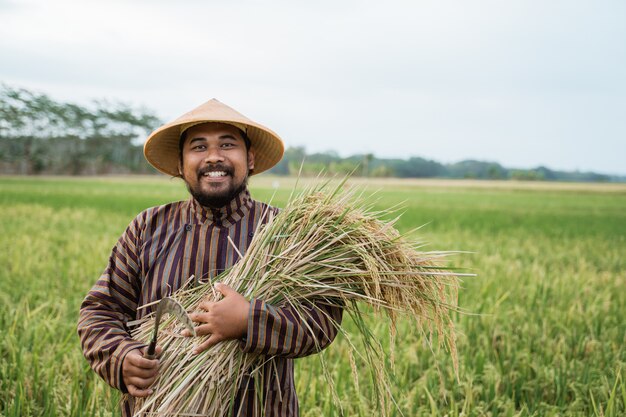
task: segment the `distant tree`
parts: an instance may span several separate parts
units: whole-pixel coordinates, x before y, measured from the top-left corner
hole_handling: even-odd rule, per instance
[[[374,155],[370,153],[366,153],[368,154],[363,155],[363,159],[361,167],[361,171],[362,176],[366,177],[370,176],[371,165],[374,158]]]
[[[380,165],[376,167],[371,171],[371,176],[374,177],[389,177],[393,176],[393,173],[391,169],[386,165]]]
[[[56,101],[44,94],[3,85],[0,89],[0,155],[2,172],[29,174],[47,173],[54,174],[88,174],[126,172],[153,172],[142,156],[142,148],[138,142],[162,122],[146,109],[132,107],[126,104],[95,100],[90,107]]]
[[[555,172],[546,167],[542,166],[540,166],[534,170],[540,178],[544,180],[548,180],[552,181],[557,179],[557,176]]]
[[[506,178],[506,174],[507,174],[506,170],[503,168],[498,164],[490,164],[488,168],[487,169],[487,178],[492,179],[502,179]]]
[[[306,156],[306,152],[304,147],[296,147],[287,149],[284,156],[284,163],[288,165],[287,174],[295,175],[299,172],[302,165],[305,161]]]
[[[508,177],[508,171],[499,164],[492,162],[487,162],[472,160],[466,160],[447,165],[448,176],[455,178],[489,179],[499,179]]]
[[[534,181],[539,181],[544,179],[543,175],[540,171],[534,170],[513,170],[510,175],[511,179],[515,180]]]
[[[400,160],[395,163],[394,170],[395,174],[400,177],[411,178],[426,178],[442,176],[445,172],[445,167],[440,163],[422,158],[416,157],[412,157],[405,161],[404,160]]]

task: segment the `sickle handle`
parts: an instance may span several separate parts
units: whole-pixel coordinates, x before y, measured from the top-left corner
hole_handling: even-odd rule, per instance
[[[144,358],[151,360],[155,358],[156,356],[156,342],[157,344],[156,338],[152,340],[145,354],[144,353]]]

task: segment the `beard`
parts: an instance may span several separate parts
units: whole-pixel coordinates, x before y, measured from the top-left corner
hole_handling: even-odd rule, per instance
[[[220,208],[225,206],[229,203],[247,187],[248,179],[248,173],[240,184],[235,184],[234,182],[230,182],[229,186],[223,190],[207,192],[203,191],[200,186],[193,187],[189,182],[185,181],[188,191],[199,204],[205,207],[214,208]],[[209,167],[205,167],[198,172],[198,183],[200,183],[202,176],[207,172],[211,170],[216,170],[225,171],[228,176],[233,176],[233,169],[227,166],[220,164],[216,164]]]

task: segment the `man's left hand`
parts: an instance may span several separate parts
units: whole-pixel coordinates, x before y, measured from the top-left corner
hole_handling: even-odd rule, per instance
[[[240,294],[230,287],[222,283],[216,283],[215,288],[225,297],[217,302],[211,302],[207,301],[200,303],[199,308],[205,311],[204,313],[194,313],[190,314],[190,318],[195,322],[200,323],[195,329],[197,336],[210,335],[210,337],[201,344],[193,349],[193,353],[198,354],[219,342],[224,340],[239,339],[245,336],[247,332],[248,318],[250,303]],[[189,331],[185,330],[182,335],[191,336]]]

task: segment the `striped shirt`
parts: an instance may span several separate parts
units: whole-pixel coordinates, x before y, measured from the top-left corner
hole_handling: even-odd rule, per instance
[[[147,209],[138,215],[126,229],[113,249],[106,268],[83,302],[80,311],[78,329],[84,355],[96,373],[114,388],[127,392],[122,379],[122,363],[127,352],[146,345],[131,338],[126,323],[143,317],[151,312],[151,308],[136,310],[139,306],[158,300],[173,293],[192,275],[203,278],[212,278],[236,263],[240,257],[229,242],[229,236],[241,254],[245,253],[258,226],[267,222],[269,212],[277,213],[277,209],[252,199],[245,189],[226,206],[220,209],[206,209],[193,198]],[[252,381],[242,384],[234,405],[240,416],[298,416],[298,404],[293,378],[293,358],[305,356],[323,349],[334,339],[337,331],[332,321],[341,322],[341,308],[315,304],[304,305],[311,313],[306,323],[301,323],[296,313],[289,307],[272,306],[259,299],[251,299],[247,335],[240,345],[243,351],[264,354],[272,359],[265,362],[264,403],[259,405]],[[122,416],[132,416],[133,402],[131,398],[122,403]]]

